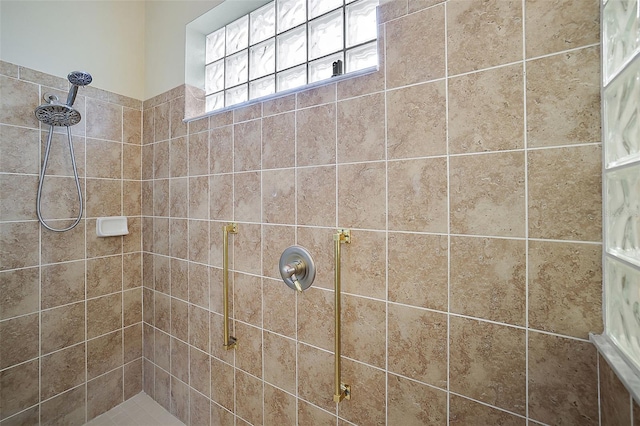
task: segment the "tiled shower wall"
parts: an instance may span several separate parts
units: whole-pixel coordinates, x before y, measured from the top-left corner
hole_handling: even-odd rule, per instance
[[[630,399],[613,379],[588,340],[588,332],[601,333],[601,172],[599,3],[595,0],[539,1],[395,0],[380,7],[380,71],[185,123],[181,122],[184,91],[180,88],[144,102],[143,116],[144,390],[183,421],[192,425],[287,424],[312,425],[359,424],[417,425],[434,424],[615,424],[612,407],[626,404],[626,423],[632,423]],[[337,228],[352,228],[352,244],[343,246],[343,380],[352,386],[353,398],[336,406],[333,402],[333,234]],[[281,252],[293,243],[307,247],[319,268],[314,286],[300,295],[279,280],[277,265]],[[239,234],[231,236],[232,334],[240,341],[235,351],[222,349],[222,226],[233,221],[239,224]]]
[[[142,386],[141,194],[140,190],[142,113],[140,101],[88,87],[81,88],[74,107],[82,114],[82,121],[72,129],[85,207],[84,215],[78,226],[71,231],[56,233],[43,229],[38,222],[35,210],[39,170],[49,128],[35,120],[34,109],[43,102],[42,95],[52,93],[66,101],[69,81],[0,61],[0,426],[50,424],[80,425],[139,392]],[[64,128],[56,128],[43,196],[43,214],[47,219],[75,217],[77,213],[77,197]],[[129,216],[129,235],[122,237],[96,238],[95,229],[96,217],[122,215]],[[72,221],[49,220],[49,224],[57,228],[68,226]]]

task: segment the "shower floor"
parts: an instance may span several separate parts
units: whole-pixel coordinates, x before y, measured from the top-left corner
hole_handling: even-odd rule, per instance
[[[85,424],[85,426],[111,426],[115,425],[120,426],[185,426],[182,422],[172,415],[145,393],[142,392],[106,412]]]

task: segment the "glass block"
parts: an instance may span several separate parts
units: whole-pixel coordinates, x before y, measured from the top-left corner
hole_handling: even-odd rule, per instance
[[[377,38],[377,19],[376,8],[378,4],[378,0],[362,0],[346,6],[346,19],[347,47],[349,47],[369,41]]]
[[[225,87],[230,87],[247,81],[248,77],[248,53],[246,49],[234,55],[227,56],[226,60]]]
[[[253,81],[249,83],[249,89],[250,99],[254,99],[269,95],[275,93],[275,75],[271,75],[261,79]]]
[[[295,88],[307,84],[307,68],[306,64],[301,65],[301,66],[294,68],[288,70],[277,74],[277,91],[279,92],[290,89]]]
[[[640,57],[637,57],[629,67],[610,85],[604,89],[604,112],[605,160],[607,167],[611,167],[631,161],[640,159]]]
[[[640,272],[633,268],[607,256],[605,263],[605,275],[607,282],[605,289],[606,317],[606,333],[614,339],[618,345],[634,364],[639,368],[640,352]]]
[[[311,19],[321,15],[338,7],[342,6],[343,3],[342,0],[309,0],[309,6],[308,15],[309,19]]]
[[[378,64],[378,55],[377,42],[374,42],[346,51],[346,72],[351,72],[379,65]]]
[[[340,9],[309,22],[309,60],[321,57],[339,50],[343,49],[343,11]]]
[[[306,0],[277,0],[277,32],[281,33],[306,21]]]
[[[333,62],[339,60],[343,60],[343,52],[338,53],[309,63],[309,83],[311,83],[331,78],[333,71]]]
[[[605,194],[606,246],[607,251],[632,263],[637,264],[640,268],[640,162],[633,166],[613,171],[605,172],[606,193]]]
[[[230,106],[244,102],[248,100],[248,89],[247,84],[243,84],[243,85],[229,89],[225,91],[225,102],[226,106]]]
[[[245,14],[244,16],[231,23],[226,26],[226,55],[232,54],[248,46],[248,26],[249,16]]]
[[[273,38],[250,48],[250,79],[255,79],[275,72],[275,38]]]
[[[223,58],[225,54],[225,29],[224,27],[210,34],[206,38],[206,63],[210,63],[219,59]]]
[[[301,26],[277,37],[277,69],[281,70],[306,62],[307,58],[306,45],[306,26]]]
[[[224,107],[224,92],[219,92],[205,97],[206,104],[205,109],[206,107],[206,112],[212,111],[220,109]]]
[[[210,94],[224,89],[224,60],[220,60],[218,61],[206,66],[205,75],[205,90],[206,94]]]
[[[621,66],[631,58],[640,47],[640,0],[609,0],[603,10],[603,41],[604,63],[605,74],[604,79],[605,83],[609,82],[619,70]]]
[[[275,36],[275,0],[256,10],[250,14],[250,44],[253,45],[269,38]]]

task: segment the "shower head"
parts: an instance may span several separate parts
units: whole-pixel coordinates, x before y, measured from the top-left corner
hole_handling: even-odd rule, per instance
[[[82,71],[73,71],[68,74],[68,79],[72,86],[69,92],[66,105],[70,107],[72,106],[76,98],[77,92],[79,86],[84,86],[89,85],[92,81],[92,77],[89,73]]]
[[[42,105],[36,108],[35,113],[36,118],[43,123],[54,126],[62,126],[67,127],[72,126],[80,122],[81,116],[79,112],[67,105],[53,103]]]

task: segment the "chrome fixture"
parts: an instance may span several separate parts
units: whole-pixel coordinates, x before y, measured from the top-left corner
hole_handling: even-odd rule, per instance
[[[282,279],[289,287],[300,292],[310,287],[315,279],[316,271],[315,264],[308,250],[300,246],[289,246],[281,255],[279,263],[279,268]]]
[[[42,123],[50,126],[45,151],[43,163],[40,174],[37,196],[36,210],[38,219],[43,226],[50,231],[59,232],[67,231],[73,229],[81,220],[83,209],[83,202],[72,141],[70,126],[77,124],[81,121],[81,115],[77,110],[72,107],[77,94],[78,87],[87,85],[91,83],[92,79],[91,75],[85,72],[75,71],[68,74],[68,79],[72,86],[69,92],[66,104],[60,103],[58,96],[47,93],[42,97],[47,103],[37,107],[34,112],[37,119]],[[70,153],[79,203],[78,215],[74,223],[67,228],[57,229],[50,226],[43,220],[41,209],[41,203],[42,191],[46,173],[50,152],[54,126],[67,127],[67,137]]]

